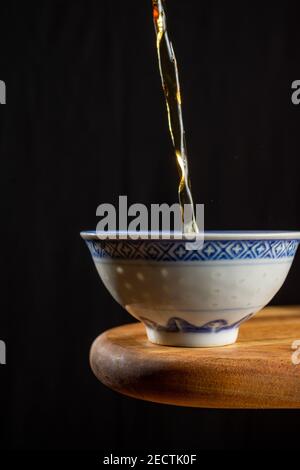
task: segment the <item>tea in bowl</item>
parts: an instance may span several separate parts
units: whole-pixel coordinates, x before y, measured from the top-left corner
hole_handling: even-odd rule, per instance
[[[300,232],[274,232],[270,231],[258,232],[224,232],[206,232],[203,247],[198,250],[188,250],[185,239],[150,239],[150,234],[146,234],[140,239],[119,239],[117,232],[108,233],[108,238],[100,240],[96,232],[82,232],[81,236],[85,240],[102,281],[113,297],[119,303],[134,317],[144,323],[149,341],[163,345],[189,347],[209,347],[229,345],[235,342],[238,336],[239,326],[268,304],[284,283],[291,266],[300,241]]]

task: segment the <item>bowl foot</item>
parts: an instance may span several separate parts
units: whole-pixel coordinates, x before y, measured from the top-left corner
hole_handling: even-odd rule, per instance
[[[203,333],[189,332],[191,333],[183,332],[172,332],[158,331],[148,327],[145,327],[149,341],[156,344],[168,346],[189,347],[213,347],[229,345],[235,343],[237,339],[239,331],[239,328],[234,328],[223,331],[215,332]]]

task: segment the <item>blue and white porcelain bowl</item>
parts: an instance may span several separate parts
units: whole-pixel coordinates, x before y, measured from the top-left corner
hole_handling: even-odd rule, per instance
[[[129,313],[144,324],[150,341],[162,345],[193,347],[207,347],[228,345],[236,341],[240,325],[268,304],[284,283],[293,261],[300,239],[300,232],[206,232],[203,248],[197,251],[187,251],[185,240],[152,240],[148,239],[136,240],[128,239],[124,240],[112,239],[100,240],[95,232],[83,232],[81,235],[86,242],[102,281],[116,301],[120,303]]]

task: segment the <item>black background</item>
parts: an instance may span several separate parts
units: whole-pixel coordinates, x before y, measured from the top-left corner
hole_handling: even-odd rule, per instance
[[[299,411],[233,411],[189,409],[140,402],[115,394],[97,382],[89,368],[88,355],[92,340],[105,329],[130,321],[130,317],[112,299],[100,283],[88,251],[78,234],[81,229],[96,229],[96,206],[103,202],[116,203],[119,195],[127,195],[130,203],[176,202],[178,178],[168,132],[165,108],[158,71],[150,0],[126,1],[84,1],[5,2],[1,7],[0,50],[0,78],[7,84],[7,104],[0,108],[1,215],[1,295],[0,338],[7,343],[7,365],[0,368],[1,448],[23,450],[98,450],[102,452],[127,449],[215,449],[292,448],[297,443]],[[291,1],[273,5],[251,2],[227,3],[169,0],[169,23],[180,69],[194,201],[206,203],[206,229],[299,229],[299,137],[300,108],[291,103],[291,82],[300,78],[298,9]],[[300,265],[298,256],[286,283],[273,302],[284,304],[300,303],[299,283]]]

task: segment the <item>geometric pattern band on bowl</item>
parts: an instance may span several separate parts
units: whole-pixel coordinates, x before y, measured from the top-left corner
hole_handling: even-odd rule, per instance
[[[140,260],[163,261],[199,261],[228,260],[265,259],[272,259],[289,258],[294,256],[298,247],[299,240],[229,240],[224,241],[216,240],[211,240],[205,241],[202,249],[197,251],[188,251],[185,247],[185,242],[179,241],[124,240],[114,240],[116,241],[104,240],[99,241],[93,240],[85,240],[93,257],[100,259],[119,259]]]

